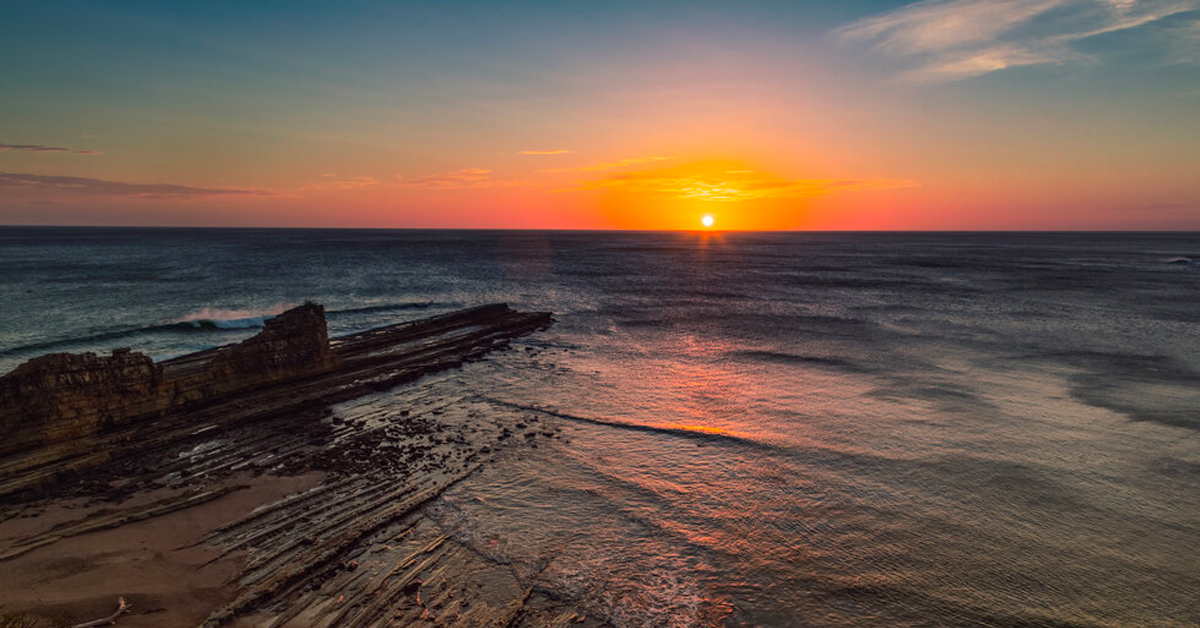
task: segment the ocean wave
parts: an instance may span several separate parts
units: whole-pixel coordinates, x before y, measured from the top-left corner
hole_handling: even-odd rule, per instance
[[[633,423],[575,415],[536,406],[519,404],[491,397],[481,396],[484,401],[509,408],[544,414],[571,421],[603,426],[632,431],[648,432],[713,443],[735,444],[768,451],[789,452],[790,448],[736,434],[723,429],[675,423],[667,424],[647,424]]]
[[[591,486],[566,486],[547,478],[557,499],[563,499],[602,520],[590,519],[598,535],[564,535],[570,539],[558,545],[550,561],[537,556],[542,548],[508,517],[517,513],[496,511],[487,503],[462,493],[445,495],[429,508],[432,515],[455,539],[495,563],[512,566],[515,572],[533,572],[538,586],[557,597],[584,600],[588,611],[618,628],[651,626],[672,627],[718,626],[731,609],[726,600],[705,595],[686,558],[678,552],[683,547],[692,555],[712,550],[708,544],[697,543],[669,519],[661,519],[627,503],[623,498]],[[643,496],[662,499],[657,493],[586,464],[574,471],[603,479],[603,483],[618,491],[636,490]],[[652,544],[615,544],[601,536],[608,531],[621,530],[620,536],[653,539]],[[553,534],[562,532],[563,519],[538,522]],[[656,501],[656,506],[671,508],[671,501]],[[535,502],[531,510],[550,505],[546,502]],[[591,510],[602,504],[600,513]]]
[[[150,327],[144,329],[157,331],[176,330],[228,330],[251,329],[263,327],[269,316],[229,319],[208,319],[204,318],[182,321],[176,323]]]
[[[170,329],[175,325],[189,326],[195,329],[222,330],[250,329],[262,327],[266,320],[282,313],[296,304],[280,303],[268,308],[253,310],[236,310],[206,307],[195,311],[164,325],[158,325],[142,329],[155,329],[159,330]]]
[[[118,328],[90,334],[62,338],[27,344],[0,350],[0,357],[52,352],[56,350],[136,338],[149,335],[179,333],[229,332],[262,328],[266,320],[286,310],[290,305],[282,304],[258,311],[203,308],[185,316],[168,322],[135,327]]]
[[[440,307],[455,307],[455,304],[441,303],[430,301],[420,301],[416,302],[405,302],[373,304],[327,310],[327,315],[356,314],[395,311],[413,309],[424,309]]]
[[[88,334],[60,338],[0,349],[0,357],[52,352],[71,348],[136,338],[149,335],[178,333],[235,332],[262,328],[267,320],[293,307],[294,303],[280,303],[263,309],[229,309],[206,307],[196,310],[171,321],[135,327],[116,328]],[[449,307],[453,305],[428,301],[387,303],[328,310],[327,314],[331,317],[342,315],[443,307]]]
[[[214,330],[219,328],[205,323],[170,323],[160,325],[132,328],[125,328],[84,335],[27,344],[0,350],[0,357],[27,354],[38,352],[49,353],[56,349],[64,349],[81,345],[87,345],[157,333],[176,331]]]
[[[62,349],[154,334],[223,331],[233,331],[263,326],[261,321],[255,323],[246,319],[230,321],[198,320],[183,322],[177,322],[133,328],[124,328],[92,334],[33,343],[0,350],[0,357],[42,352],[49,353],[56,349]]]
[[[751,361],[785,364],[820,366],[857,373],[869,372],[869,370],[850,361],[838,358],[802,355],[778,351],[762,350],[740,350],[729,352],[725,354],[727,358]]]

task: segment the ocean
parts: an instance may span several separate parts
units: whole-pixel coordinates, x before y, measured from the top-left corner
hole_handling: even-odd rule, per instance
[[[0,227],[0,373],[40,353],[131,348],[161,359],[242,339],[256,332],[265,318],[310,299],[325,305],[333,335],[491,302],[554,312],[558,323],[484,360],[418,381],[424,395],[486,402],[505,421],[534,416],[563,425],[563,437],[505,456],[444,493],[431,508],[448,532],[544,592],[570,599],[616,626],[1199,626],[1200,594],[1200,233],[723,233],[155,229]]]

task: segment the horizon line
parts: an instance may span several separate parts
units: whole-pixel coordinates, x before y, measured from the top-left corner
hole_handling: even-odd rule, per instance
[[[576,233],[684,233],[707,234],[742,233],[868,233],[875,234],[890,233],[1003,234],[1040,233],[1051,234],[1074,233],[1093,233],[1200,234],[1200,228],[1179,230],[1163,229],[815,229],[694,229],[552,228],[473,227],[328,227],[306,226],[210,226],[188,225],[73,225],[35,224],[1,224],[0,229],[95,229],[166,230],[217,230],[240,231],[262,230],[283,231],[417,231],[438,232],[452,231],[473,232],[553,232]]]

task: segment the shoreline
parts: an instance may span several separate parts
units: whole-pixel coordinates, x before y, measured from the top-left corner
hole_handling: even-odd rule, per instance
[[[125,597],[132,609],[117,622],[123,626],[383,626],[381,613],[405,618],[400,625],[605,626],[576,608],[525,588],[508,566],[495,563],[452,538],[424,510],[440,493],[484,466],[558,435],[557,428],[531,418],[523,428],[494,421],[482,402],[433,403],[402,417],[392,394],[379,393],[334,406],[332,414],[319,419],[328,441],[296,453],[296,468],[277,472],[258,464],[239,470],[211,465],[222,452],[214,448],[189,460],[190,469],[209,471],[170,487],[137,491],[112,502],[101,494],[76,498],[48,497],[29,503],[0,524],[0,555],[92,523],[102,525],[0,560],[0,590],[6,591],[3,612],[37,617],[49,626],[64,613],[79,622],[110,615],[118,597]],[[219,497],[143,519],[120,522],[152,504],[204,492],[228,490]],[[249,427],[231,439],[224,457],[246,451],[232,442],[250,436],[285,438],[297,425],[263,425]],[[181,446],[147,465],[166,463],[196,446]]]
[[[418,625],[605,626],[570,604],[529,587],[506,565],[495,563],[450,536],[424,509],[445,490],[484,466],[558,436],[558,428],[533,416],[511,426],[482,399],[432,397],[427,389],[432,375],[380,392],[364,391],[335,403],[308,404],[263,420],[227,423],[220,429],[200,429],[152,449],[117,456],[34,498],[9,495],[0,524],[0,592],[0,613],[35,619],[45,626],[71,625],[111,615],[120,597],[131,607],[115,623],[124,626],[347,626]]]

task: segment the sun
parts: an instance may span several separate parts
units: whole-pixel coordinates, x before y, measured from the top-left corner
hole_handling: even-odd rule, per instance
[[[703,214],[700,219],[702,225],[706,228],[711,228],[715,223],[715,219],[713,215],[709,214]]]

